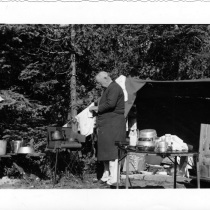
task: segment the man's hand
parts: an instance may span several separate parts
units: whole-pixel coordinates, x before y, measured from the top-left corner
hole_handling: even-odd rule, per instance
[[[89,109],[89,111],[93,111],[98,112],[98,106],[91,106]]]

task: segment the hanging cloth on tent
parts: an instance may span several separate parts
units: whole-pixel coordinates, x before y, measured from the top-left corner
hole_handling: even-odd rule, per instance
[[[94,106],[94,103],[91,103],[88,107],[78,114],[75,118],[77,119],[78,125],[78,129],[82,135],[83,135],[87,136],[92,134],[93,132],[93,131],[95,124],[95,116],[94,118],[92,112],[89,111],[89,107]]]
[[[128,95],[125,84],[126,80],[126,77],[122,75],[121,75],[115,80],[117,84],[118,83],[121,87],[123,91],[124,95],[124,101],[127,101],[128,99]]]

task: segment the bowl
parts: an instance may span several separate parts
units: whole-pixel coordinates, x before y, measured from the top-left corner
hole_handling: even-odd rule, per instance
[[[17,153],[20,154],[25,154],[34,153],[34,149],[33,148],[29,146],[24,146],[26,147],[21,147],[19,148]]]

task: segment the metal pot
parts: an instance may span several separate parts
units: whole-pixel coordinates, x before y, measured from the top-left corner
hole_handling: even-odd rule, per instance
[[[64,140],[64,136],[62,132],[62,131],[57,130],[53,132],[52,135],[52,140],[58,141],[59,140]]]
[[[140,151],[154,151],[155,147],[155,142],[153,141],[138,141],[137,146]]]
[[[139,134],[139,138],[143,139],[147,139],[156,138],[157,136],[156,130],[152,129],[143,129],[145,130],[140,130]]]
[[[23,144],[23,141],[17,140],[12,140],[11,142],[10,140],[11,150],[12,153],[17,153],[19,149]]]

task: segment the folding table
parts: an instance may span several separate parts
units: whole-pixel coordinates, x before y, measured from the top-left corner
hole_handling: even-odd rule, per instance
[[[176,182],[177,164],[177,157],[180,156],[188,156],[195,157],[196,159],[197,178],[197,187],[200,188],[200,172],[199,167],[198,152],[189,151],[191,152],[185,151],[168,151],[164,153],[157,152],[153,151],[141,151],[136,148],[131,149],[128,145],[128,143],[123,143],[118,141],[114,143],[118,148],[118,165],[117,184],[117,189],[119,188],[120,174],[120,170],[119,172],[120,166],[120,164],[123,159],[126,158],[126,189],[128,189],[129,181],[129,176],[128,178],[129,170],[129,156],[134,154],[141,153],[139,154],[152,155],[166,157],[174,157],[174,162],[173,160],[174,166],[174,188],[176,188]],[[124,154],[122,156],[122,150]]]

